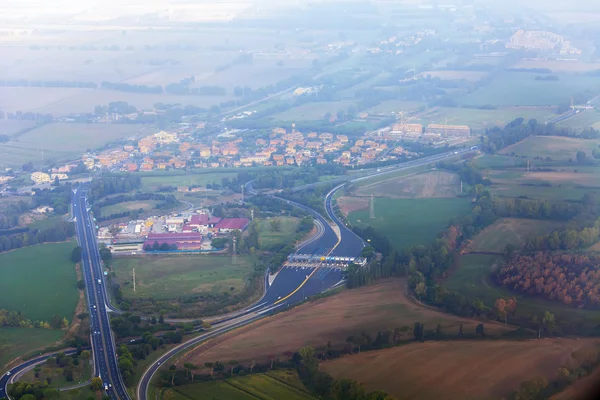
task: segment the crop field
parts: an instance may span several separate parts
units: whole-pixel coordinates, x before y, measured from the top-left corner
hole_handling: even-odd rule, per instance
[[[284,353],[298,351],[302,346],[324,347],[329,340],[334,347],[343,346],[348,336],[367,332],[374,336],[378,331],[413,326],[414,322],[420,322],[432,329],[439,324],[447,331],[458,331],[459,324],[463,324],[465,331],[474,331],[477,321],[446,314],[414,303],[404,295],[406,281],[398,279],[390,279],[372,285],[353,290],[345,291],[337,295],[298,306],[289,311],[258,321],[250,326],[230,332],[197,347],[178,360],[178,365],[188,362],[198,365],[219,360],[237,360],[241,362],[268,362],[268,356],[280,356]],[[488,323],[485,331],[492,335],[501,334],[513,329],[502,324]]]
[[[142,173],[142,185],[141,190],[145,192],[151,192],[156,190],[161,186],[175,186],[180,187],[193,186],[195,185],[204,187],[208,184],[216,183],[220,185],[223,178],[227,178],[231,179],[237,177],[237,173],[231,172],[214,172],[194,174],[173,174],[167,173],[161,174],[157,174],[153,172],[151,176],[148,176],[144,173]]]
[[[141,128],[135,125],[119,124],[88,124],[66,123],[54,123],[41,126],[12,141],[0,144],[0,157],[6,164],[19,165],[29,161],[36,162],[42,160],[42,150],[44,159],[54,158],[64,160],[76,158],[88,149],[95,149],[111,142],[128,137],[150,134],[149,128]]]
[[[557,115],[553,114],[554,110],[548,107],[503,107],[497,109],[485,110],[465,108],[437,108],[433,111],[423,115],[417,122],[425,125],[433,123],[438,124],[442,124],[446,123],[451,124],[467,125],[474,129],[482,129],[496,127],[494,126],[502,127],[514,119],[521,117],[526,120],[533,119],[537,119],[540,123]]]
[[[518,248],[522,248],[528,239],[534,237],[548,234],[562,226],[561,222],[552,221],[534,220],[511,218],[503,218],[486,228],[475,237],[469,247],[470,251],[482,251],[503,252],[506,245],[511,244]]]
[[[460,194],[460,179],[458,175],[450,172],[442,171],[431,171],[410,176],[386,179],[374,184],[369,184],[361,187],[356,190],[356,195],[395,198],[441,198],[454,197]]]
[[[466,105],[518,106],[549,106],[569,103],[571,97],[576,93],[587,90],[596,91],[600,88],[600,77],[577,75],[559,74],[559,81],[551,81],[535,80],[536,76],[540,74],[521,72],[504,72],[487,85],[473,92],[458,99],[459,104]]]
[[[597,70],[600,70],[600,63],[596,62],[572,61],[542,60],[522,60],[512,66],[515,68],[523,68],[532,69],[545,68],[549,69],[553,72],[589,72]],[[562,15],[566,14],[561,12]]]
[[[351,223],[364,226],[368,224],[381,234],[386,235],[397,250],[401,250],[407,246],[430,243],[441,232],[446,228],[452,219],[468,213],[471,207],[470,199],[462,198],[430,198],[408,199],[386,198],[375,198],[374,203],[375,219],[369,219],[369,210],[359,210],[350,213],[348,217]]]
[[[0,331],[0,374],[4,368],[12,360],[38,348],[44,348],[61,340],[66,332],[59,330],[24,328],[3,327]]]
[[[277,377],[270,374],[254,374],[247,376],[230,378],[222,381],[214,381],[182,386],[167,390],[163,395],[164,400],[190,399],[205,400],[217,399],[246,400],[277,400],[281,399],[292,400],[312,400],[316,398],[311,395],[306,388],[301,389],[278,379]]]
[[[273,120],[286,121],[299,121],[318,120],[322,119],[326,113],[330,113],[334,118],[339,110],[346,111],[350,105],[354,103],[352,100],[343,100],[342,101],[322,102],[316,102],[303,104],[272,116]]]
[[[597,339],[572,339],[552,338],[551,339],[520,341],[446,341],[419,343],[388,349],[366,352],[320,363],[320,369],[331,374],[335,379],[348,378],[364,383],[367,390],[383,390],[393,396],[421,400],[440,399],[473,400],[497,398],[505,398],[523,382],[541,375],[548,380],[554,379],[558,368],[569,364],[574,351],[597,351],[600,343]]]
[[[234,265],[231,256],[223,255],[172,255],[170,256],[157,256],[131,257],[115,259],[113,263],[113,270],[116,275],[116,281],[120,284],[125,298],[150,298],[160,300],[174,299],[186,295],[198,295],[204,293],[220,294],[224,292],[233,293],[238,293],[244,288],[246,278],[252,271],[253,258],[249,256],[238,256]],[[136,272],[136,292],[133,291],[132,280],[132,271],[134,267]]]
[[[492,272],[497,268],[502,258],[498,256],[482,255],[474,254],[461,256],[460,267],[449,276],[444,282],[444,286],[449,290],[456,291],[468,298],[477,298],[481,300],[489,307],[493,307],[496,299],[513,297],[518,301],[515,317],[529,321],[532,315],[548,311],[554,312],[557,320],[567,320],[572,323],[581,323],[600,320],[600,310],[578,309],[558,302],[547,300],[533,296],[522,295],[507,288],[495,285],[491,276]],[[508,322],[510,323],[510,316]]]
[[[437,77],[443,80],[458,80],[477,81],[486,76],[488,72],[480,71],[465,71],[440,70],[438,71],[425,71],[420,74],[419,73],[419,77],[425,78],[429,76],[433,78]]]
[[[101,215],[106,216],[113,214],[142,209],[145,211],[153,210],[159,201],[148,200],[146,201],[132,201],[120,203],[104,207],[101,208]]]
[[[381,103],[380,104],[369,109],[367,112],[377,114],[389,114],[396,113],[413,111],[425,106],[427,104],[423,102],[413,101],[393,100],[389,100]]]
[[[539,157],[544,158],[549,157],[553,160],[568,161],[569,159],[576,160],[576,154],[579,150],[583,151],[590,157],[593,149],[598,149],[600,144],[600,140],[579,139],[555,136],[549,137],[535,136],[531,136],[515,144],[505,147],[498,154],[505,155],[514,154],[531,158]]]
[[[77,279],[74,265],[70,260],[71,252],[75,245],[71,242],[47,244],[28,247],[0,254],[0,308],[15,311],[19,311],[26,317],[33,320],[40,320],[49,321],[54,314],[65,317],[71,322],[78,299],[78,292],[76,287]]]
[[[277,217],[276,219],[279,221],[280,227],[278,231],[273,231],[272,224],[273,219],[268,219],[256,220],[260,246],[263,247],[281,243],[289,243],[294,240],[295,232],[300,222],[298,218],[292,217]]]

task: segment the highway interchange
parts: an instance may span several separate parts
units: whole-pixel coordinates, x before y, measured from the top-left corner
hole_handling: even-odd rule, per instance
[[[91,321],[91,341],[94,364],[94,375],[101,377],[105,385],[106,394],[112,399],[130,399],[120,375],[116,353],[114,336],[111,332],[108,313],[112,311],[109,304],[95,232],[96,226],[88,208],[86,196],[86,185],[81,185],[74,193],[72,207],[79,242],[82,249],[82,260],[87,299]],[[203,333],[172,349],[157,360],[144,372],[137,388],[137,400],[146,400],[148,388],[153,377],[158,370],[169,358],[182,351],[190,348],[203,341],[252,322],[274,312],[302,301],[309,297],[329,289],[341,283],[342,279],[342,270],[323,265],[303,268],[293,267],[282,268],[259,302],[247,309],[213,323],[213,327],[209,332]],[[364,241],[344,225],[335,214],[332,204],[333,196],[348,182],[355,182],[403,169],[429,164],[472,151],[476,148],[465,148],[397,165],[379,168],[375,171],[368,171],[336,181],[341,183],[326,195],[324,202],[325,209],[330,222],[316,211],[295,202],[272,196],[279,201],[283,201],[307,211],[314,217],[318,230],[316,235],[302,244],[296,251],[297,254],[313,254],[325,256],[348,257],[357,257],[365,245]],[[12,376],[42,361],[52,355],[44,355],[26,362],[12,369],[0,378],[0,398],[7,397],[6,392]],[[301,190],[320,184],[316,183],[295,188]],[[252,187],[250,182],[247,186],[251,194],[257,193]]]

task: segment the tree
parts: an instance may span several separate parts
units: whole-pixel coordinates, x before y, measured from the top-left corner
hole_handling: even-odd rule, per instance
[[[109,233],[113,239],[120,233],[121,229],[116,225],[111,225],[108,230]]]
[[[505,300],[501,298],[497,299],[495,303],[495,307],[496,313],[499,318],[503,318],[506,325],[507,309],[507,305]]]
[[[160,324],[164,324],[164,318],[162,314],[158,316],[160,317],[159,318],[158,323]]]
[[[513,256],[516,249],[516,247],[512,244],[507,244],[504,249],[504,254],[505,258],[509,259]]]
[[[461,337],[463,336],[463,324],[460,324],[458,336]]]
[[[214,363],[212,362],[205,362],[204,366],[210,370],[211,377],[213,376],[214,372]]]
[[[439,340],[440,339],[443,337],[443,332],[441,324],[438,324],[436,328],[436,336]]]
[[[228,360],[228,365],[231,366],[230,374],[233,376],[234,368],[240,363],[236,360],[230,360],[229,362]]]
[[[275,232],[280,232],[281,228],[281,221],[278,219],[280,218],[273,218],[270,223],[272,231]]]
[[[476,334],[479,338],[479,336],[483,337],[485,336],[484,329],[484,324],[481,323],[476,326]]]
[[[104,247],[99,250],[100,256],[103,262],[108,263],[112,258],[112,254],[109,248]]]
[[[101,390],[103,386],[103,382],[101,378],[99,377],[93,377],[91,380],[91,386],[90,384],[91,389],[96,391]]]
[[[81,261],[82,257],[82,250],[80,246],[76,246],[72,251],[71,256],[71,261],[74,263],[78,263]]]
[[[152,316],[151,320],[151,324],[154,325],[157,323],[157,320],[155,316]]]
[[[586,161],[586,153],[580,150],[576,152],[576,159],[578,164],[584,164]]]

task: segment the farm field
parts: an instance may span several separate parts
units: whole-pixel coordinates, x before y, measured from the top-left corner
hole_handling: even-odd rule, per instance
[[[462,105],[520,106],[549,106],[569,103],[570,97],[577,93],[587,90],[596,91],[600,88],[600,77],[578,75],[560,74],[558,81],[551,81],[535,80],[536,76],[541,74],[522,72],[512,72],[508,71],[501,74],[485,86],[458,99],[457,102]]]
[[[304,346],[324,346],[330,340],[333,347],[344,346],[347,336],[367,332],[373,336],[379,331],[413,325],[417,321],[433,328],[439,324],[447,331],[458,329],[459,325],[463,323],[465,331],[474,330],[478,321],[457,317],[415,304],[404,295],[405,281],[400,279],[390,279],[369,286],[343,292],[334,296],[300,305],[289,311],[258,321],[250,326],[230,332],[197,347],[178,360],[178,365],[188,362],[198,365],[217,360],[229,360],[234,359],[244,363],[254,360],[258,363],[268,362],[268,356],[297,351]],[[492,335],[501,334],[513,329],[500,324],[488,323],[485,331]]]
[[[410,176],[385,179],[375,183],[362,186],[356,190],[356,194],[362,196],[369,196],[397,198],[441,198],[454,197],[460,194],[460,179],[458,175],[450,172],[442,171],[431,171]]]
[[[421,244],[427,244],[434,240],[440,232],[444,230],[452,219],[468,213],[471,207],[470,199],[464,198],[427,198],[411,199],[381,198],[377,197],[374,201],[375,219],[369,219],[369,210],[358,210],[350,213],[348,217],[351,223],[363,226],[367,225],[371,226],[379,233],[387,236],[396,250],[401,250],[407,246]]]
[[[561,122],[557,124],[558,128],[569,128],[573,129],[578,132],[584,129],[591,127],[595,129],[600,129],[600,113],[595,110],[587,110],[587,111],[580,113],[573,117]]]
[[[417,76],[424,78],[429,76],[433,78],[439,78],[443,80],[458,80],[477,81],[485,77],[488,73],[484,71],[462,71],[458,70],[454,71],[450,70],[441,70],[435,71],[424,71]]]
[[[554,230],[559,228],[564,224],[554,221],[533,220],[513,218],[503,218],[486,228],[473,238],[472,244],[468,247],[470,251],[489,251],[502,253],[506,245],[511,244],[518,248],[522,248],[528,239],[534,237],[549,234]]]
[[[296,230],[300,223],[299,219],[294,217],[276,217],[280,224],[280,231],[274,232],[271,225],[273,219],[268,219],[254,220],[257,224],[257,228],[259,235],[259,243],[262,248],[276,244],[291,243],[294,239]]]
[[[0,373],[2,373],[3,369],[11,361],[33,350],[47,347],[61,340],[66,332],[59,330],[24,328],[3,327],[0,331]]]
[[[78,299],[77,282],[74,264],[70,260],[71,252],[75,245],[71,242],[45,244],[23,248],[0,254],[0,308],[15,311],[20,311],[27,319],[48,321],[55,315],[65,317],[71,322]]]
[[[346,111],[350,105],[354,103],[352,100],[342,100],[340,101],[307,103],[273,115],[272,118],[279,121],[300,121],[319,120],[323,119],[326,113],[330,113],[332,117],[335,117],[337,112],[340,110]]]
[[[449,290],[457,291],[467,298],[477,298],[481,300],[489,307],[493,307],[496,299],[513,297],[518,301],[515,317],[529,321],[532,315],[541,313],[545,311],[550,311],[555,314],[557,321],[566,320],[574,324],[579,323],[595,323],[600,317],[600,310],[579,309],[557,302],[531,296],[526,296],[504,287],[497,286],[493,281],[491,275],[501,260],[501,256],[479,255],[474,254],[461,256],[459,268],[451,274],[442,284]]]
[[[519,156],[525,156],[529,158],[539,157],[544,158],[549,157],[553,160],[567,161],[571,159],[575,162],[577,150],[584,151],[590,158],[592,150],[597,148],[600,144],[600,140],[579,139],[554,136],[531,136],[515,144],[506,147],[498,152],[502,155],[509,155],[514,153]]]
[[[378,105],[371,108],[367,110],[368,113],[372,113],[376,114],[380,113],[384,114],[388,114],[413,111],[425,106],[427,104],[423,102],[414,101],[392,100],[382,102]]]
[[[174,255],[170,256],[154,256],[119,258],[113,261],[113,270],[116,275],[116,282],[120,285],[125,299],[135,299],[150,298],[160,300],[174,299],[183,296],[206,294],[235,293],[241,292],[245,285],[246,278],[252,271],[252,263],[254,259],[250,256],[238,256],[236,264],[232,264],[232,257],[225,255]],[[136,272],[136,292],[134,292],[131,281],[133,267]]]
[[[472,129],[481,130],[497,126],[502,127],[514,119],[521,117],[526,120],[533,119],[543,122],[551,118],[556,116],[553,109],[549,107],[504,107],[496,109],[488,110],[465,108],[446,108],[440,107],[431,112],[423,115],[420,119],[415,121],[424,125],[433,124],[443,124],[447,121],[448,124],[469,125]]]
[[[317,398],[311,395],[306,388],[300,389],[281,381],[275,377],[269,374],[255,374],[247,376],[230,378],[225,380],[200,383],[198,384],[186,385],[167,390],[163,395],[164,400],[192,399],[199,400],[223,399],[240,400],[277,400],[281,399],[292,400],[312,400]]]
[[[43,151],[45,159],[55,158],[62,160],[77,158],[88,149],[95,149],[103,146],[108,143],[132,136],[136,136],[151,133],[148,128],[135,125],[119,124],[90,124],[68,123],[51,123],[37,128],[14,140],[0,144],[0,159],[10,165],[20,165],[29,161],[37,162],[41,160],[41,152]]]
[[[189,174],[172,174],[168,173],[160,174],[152,173],[152,175],[148,176],[144,173],[141,174],[142,180],[141,190],[145,192],[151,192],[156,190],[161,186],[178,186],[176,187],[193,186],[195,185],[204,187],[208,184],[218,183],[220,186],[223,178],[233,179],[237,177],[237,173],[231,172],[207,172],[209,173]]]
[[[484,154],[473,158],[473,162],[476,167],[480,169],[500,168],[515,167],[523,165],[526,161],[522,160],[518,158],[507,155],[489,154]]]
[[[348,378],[364,383],[367,390],[383,390],[396,397],[422,400],[447,399],[473,400],[499,398],[506,398],[525,381],[541,375],[549,380],[554,379],[558,368],[568,364],[574,351],[597,351],[600,343],[597,339],[569,339],[549,338],[541,340],[513,341],[449,341],[417,343],[389,349],[366,352],[320,363],[320,369],[331,374],[335,379]]]
[[[149,200],[144,201],[133,201],[125,202],[103,207],[100,210],[102,216],[106,216],[125,212],[130,211],[142,209],[147,212],[155,208],[156,205],[159,204],[159,201]]]

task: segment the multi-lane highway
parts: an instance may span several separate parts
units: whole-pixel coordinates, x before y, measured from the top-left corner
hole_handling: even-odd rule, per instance
[[[73,210],[78,240],[82,250],[82,270],[86,287],[87,300],[90,316],[91,344],[94,357],[94,367],[95,375],[100,377],[104,381],[106,394],[113,399],[125,400],[129,398],[118,367],[114,338],[111,331],[107,305],[107,293],[105,289],[103,270],[96,239],[96,227],[88,209],[85,186],[80,186],[73,194]]]

